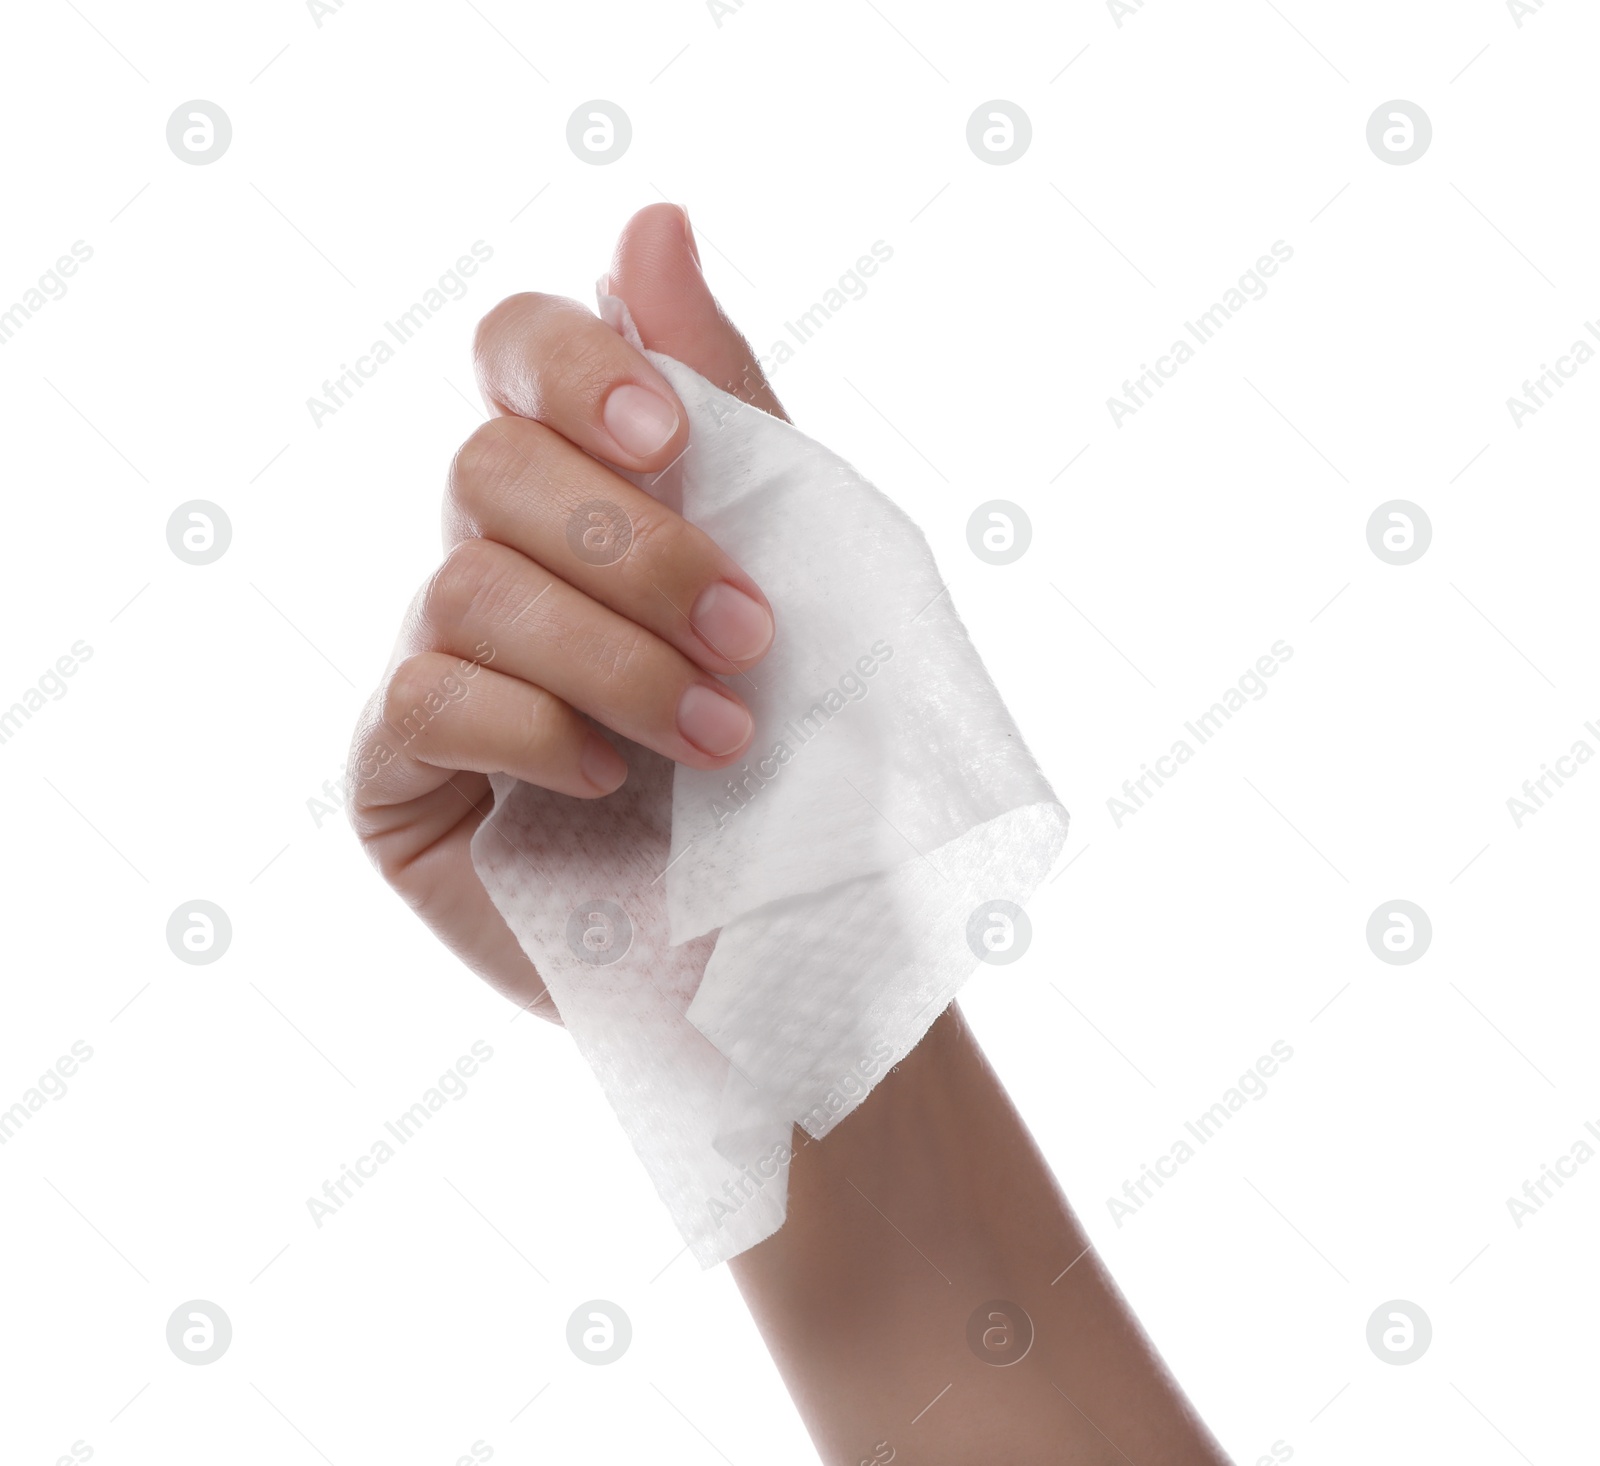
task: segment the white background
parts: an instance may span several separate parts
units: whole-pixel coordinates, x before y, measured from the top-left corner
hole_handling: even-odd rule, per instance
[[[1594,1064],[1594,763],[1517,828],[1505,801],[1600,718],[1592,644],[1597,362],[1519,429],[1505,402],[1600,316],[1593,224],[1593,7],[1553,0],[1519,28],[1503,3],[1149,2],[1119,26],[1102,4],[915,7],[898,0],[750,1],[719,24],[695,0],[561,7],[351,0],[318,27],[303,4],[45,2],[7,14],[2,309],[81,239],[94,257],[0,349],[8,490],[0,706],[10,706],[80,639],[93,655],[0,750],[8,833],[0,1109],[81,1039],[94,1056],[0,1151],[0,1434],[8,1463],[51,1463],[80,1441],[102,1462],[454,1462],[480,1440],[501,1460],[807,1461],[811,1448],[724,1270],[696,1271],[562,1033],[514,1013],[456,965],[370,871],[342,819],[313,813],[438,543],[438,498],[450,453],[479,417],[467,352],[475,319],[503,295],[529,287],[587,298],[626,216],[663,196],[689,206],[714,288],[761,351],[879,239],[894,258],[775,378],[795,421],[859,465],[924,525],[981,650],[1075,822],[1059,875],[1035,898],[1026,959],[981,973],[963,1002],[1108,1263],[1205,1417],[1242,1463],[1285,1441],[1299,1462],[1563,1461],[1591,1454],[1600,1164],[1586,1165],[1519,1229],[1505,1202],[1600,1120]],[[495,1052],[461,1098],[319,1230],[305,1203],[477,1039]],[[1105,400],[1280,239],[1295,257],[1149,406],[1117,428]],[[1295,651],[1261,698],[1119,828],[1106,802],[1280,638]],[[315,426],[305,402],[479,239],[494,259],[346,408]],[[1106,1203],[1278,1039],[1295,1052],[1260,1098],[1120,1227]],[[616,1365],[585,1366],[565,1346],[568,1313],[593,1297],[627,1310],[635,1342]],[[184,966],[165,944],[168,914],[198,897],[227,910],[233,944],[214,966]],[[1035,537],[1016,565],[983,565],[965,542],[972,508],[999,497],[1024,507]],[[1363,935],[1374,907],[1400,897],[1429,912],[1433,945],[1414,965],[1380,963]],[[165,1321],[187,1299],[214,1301],[233,1321],[229,1353],[200,1369],[168,1351]],[[593,167],[566,146],[567,117],[591,97],[623,106],[635,133],[620,162]],[[1367,117],[1396,97],[1427,110],[1435,140],[1420,162],[1390,167],[1368,148]],[[195,568],[167,549],[167,516],[191,498],[222,505],[234,531],[225,557]],[[234,141],[217,163],[189,167],[166,146],[167,117],[190,98],[226,109]],[[1367,517],[1391,498],[1421,504],[1434,527],[1427,554],[1395,568],[1368,549]],[[967,117],[996,97],[1028,112],[1033,145],[1010,166],[986,165],[966,145]],[[1434,1326],[1426,1356],[1396,1368],[1367,1347],[1368,1315],[1391,1298],[1420,1305]]]

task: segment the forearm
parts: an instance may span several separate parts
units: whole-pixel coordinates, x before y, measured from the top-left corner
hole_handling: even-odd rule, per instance
[[[859,1109],[821,1143],[799,1136],[789,1175],[788,1219],[780,1231],[730,1266],[827,1466],[893,1459],[921,1466],[1002,1458],[1017,1466],[1032,1462],[1139,1462],[1141,1466],[1215,1466],[1228,1460],[1195,1417],[1114,1286],[958,1010],[951,1008]],[[1010,1323],[982,1312],[992,1300],[1009,1303]],[[1033,1343],[1016,1363],[1001,1365],[1026,1343],[1029,1325]]]

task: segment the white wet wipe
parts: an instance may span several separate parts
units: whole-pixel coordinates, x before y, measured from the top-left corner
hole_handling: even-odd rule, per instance
[[[919,528],[844,461],[791,426],[737,400],[673,359],[647,352],[687,409],[690,447],[667,471],[633,480],[705,531],[759,584],[774,608],[778,638],[750,675],[726,679],[750,708],[758,731],[746,758],[721,772],[694,771],[617,738],[630,778],[613,796],[579,801],[497,775],[495,810],[473,838],[474,866],[549,990],[693,1253],[707,1267],[749,1248],[782,1225],[794,1124],[822,1139],[918,1041],[981,961],[1003,949],[1009,921],[1056,861],[1068,818],[1030,755],[956,614]],[[621,301],[602,296],[602,314],[637,346],[639,341]],[[626,545],[626,528],[595,507],[600,544]]]

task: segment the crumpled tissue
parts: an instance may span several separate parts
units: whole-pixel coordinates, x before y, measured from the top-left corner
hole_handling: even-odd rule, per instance
[[[981,962],[1004,947],[1013,917],[1058,858],[1068,818],[1030,754],[952,606],[922,532],[903,512],[833,452],[665,356],[645,353],[676,391],[689,417],[689,448],[663,473],[628,477],[708,533],[765,591],[779,627],[772,651],[748,676],[727,678],[751,710],[758,731],[746,758],[719,772],[696,771],[614,737],[630,768],[627,783],[605,800],[581,801],[496,775],[494,809],[473,838],[472,860],[489,894],[530,957],[694,1256],[706,1267],[742,1252],[782,1226],[795,1124],[820,1141],[911,1050]],[[623,302],[601,293],[602,316],[643,349]]]

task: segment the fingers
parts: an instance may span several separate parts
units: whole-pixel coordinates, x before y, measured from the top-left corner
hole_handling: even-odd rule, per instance
[[[658,471],[672,462],[688,443],[687,423],[674,391],[643,356],[577,301],[526,292],[501,301],[478,325],[474,351],[480,389],[495,411],[541,421],[598,459],[631,471]],[[705,280],[687,214],[675,204],[656,204],[639,210],[623,229],[610,266],[611,289],[626,300],[645,346],[680,360],[732,394],[776,416],[787,418],[747,342],[723,313]]]
[[[475,660],[543,690],[625,737],[694,768],[715,770],[742,753],[754,733],[753,719],[736,695],[664,640],[578,590],[511,548],[493,541],[472,538],[454,548],[420,595],[409,637],[415,646]]]
[[[348,770],[350,820],[373,863],[442,939],[472,968],[520,1007],[558,1024],[559,1016],[543,982],[473,870],[470,851],[475,832],[494,804],[487,776],[426,763],[417,755],[444,746],[450,739],[432,742],[460,713],[462,684],[475,688],[487,669],[432,655],[401,664],[367,704],[353,742]],[[441,689],[456,689],[457,700],[440,702]]]
[[[445,533],[447,549],[474,537],[510,546],[595,600],[666,641],[710,672],[727,673],[748,669],[765,654],[775,636],[771,608],[757,585],[704,533],[546,427],[514,416],[486,421],[463,445],[451,467]]]
[[[685,451],[689,430],[682,404],[646,357],[581,305],[531,293],[504,301],[480,324],[474,350],[480,386],[497,418],[469,440],[453,467],[446,536],[450,554],[410,608],[398,660],[364,710],[351,754],[349,810],[363,844],[390,881],[448,944],[518,1003],[550,1005],[537,973],[471,867],[471,842],[494,804],[489,774],[502,773],[572,797],[600,797],[625,781],[628,768],[596,723],[688,766],[714,770],[740,757],[753,738],[753,722],[742,702],[711,674],[742,672],[763,656],[773,637],[771,610],[759,589],[706,536],[610,471],[659,473]],[[613,263],[614,289],[629,301],[646,348],[668,353],[766,411],[783,415],[750,351],[709,295],[683,212],[666,205],[641,211],[625,230]]]
[[[592,455],[630,471],[655,471],[667,466],[687,445],[687,423],[677,396],[649,361],[584,307],[571,300],[526,292],[501,301],[478,325],[474,347],[476,373],[485,399],[498,411],[540,421]]]
[[[753,735],[753,722],[741,701],[711,674],[745,671],[764,655],[773,637],[771,610],[760,590],[707,536],[605,467],[648,473],[667,467],[688,444],[682,403],[648,360],[584,307],[556,297],[526,293],[501,302],[480,324],[474,349],[480,385],[498,416],[468,440],[453,466],[446,535],[450,553],[413,608],[407,639],[413,654],[395,668],[369,717],[365,743],[383,742],[396,717],[404,752],[393,757],[386,783],[403,775],[410,797],[482,797],[484,773],[502,771],[561,792],[592,797],[625,778],[623,762],[585,718],[692,767],[716,768],[740,756]],[[720,311],[704,280],[686,214],[666,204],[641,210],[625,228],[612,263],[612,288],[627,298],[646,346],[672,354],[762,409],[784,415],[747,345]],[[427,684],[443,679],[455,658],[460,695]],[[401,706],[426,694],[422,710]]]
[[[651,205],[637,212],[623,229],[614,253],[610,274],[611,290],[625,300],[646,348],[682,361],[718,386],[776,417],[788,417],[766,380],[749,345],[720,308],[702,273],[698,248],[686,212],[674,204]]]
[[[499,671],[439,652],[426,652],[406,659],[393,670],[384,690],[382,722],[395,744],[415,759],[438,768],[483,773],[505,772],[542,787],[583,799],[612,793],[626,779],[627,765],[611,744],[569,705],[547,691]]]

